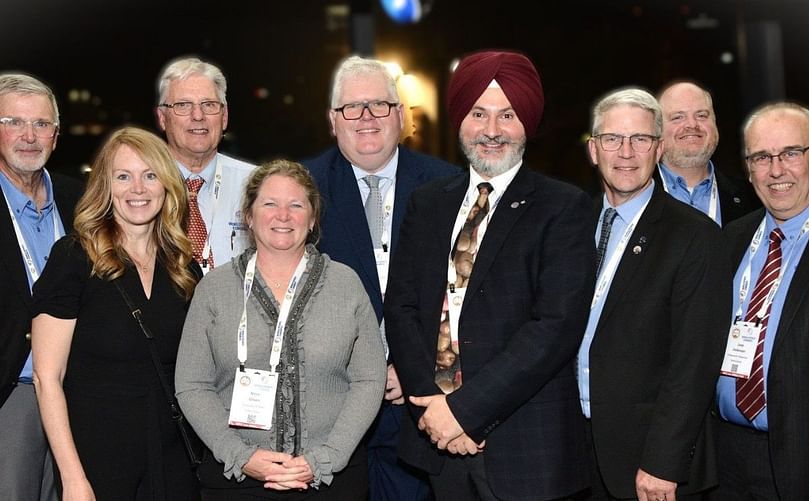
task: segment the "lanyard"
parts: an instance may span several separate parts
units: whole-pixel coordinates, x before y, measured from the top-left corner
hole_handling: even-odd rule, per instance
[[[32,284],[38,280],[39,272],[23,235],[12,208],[5,193],[3,193],[18,243],[19,247],[32,280]],[[54,243],[64,234],[60,230],[60,222],[57,213],[57,209],[54,201],[54,206],[52,210],[52,214],[54,234]],[[42,172],[46,176],[50,185],[50,177],[46,170]]]
[[[765,216],[753,236],[749,250],[749,258],[741,277],[740,284],[738,307],[736,313],[735,318],[741,318],[743,304],[749,291],[751,276],[751,271],[753,258],[758,250],[763,239],[766,222],[766,216]],[[800,232],[782,265],[779,271],[779,275],[773,283],[765,301],[762,304],[755,316],[760,319],[763,318],[774,299],[788,265],[791,260],[793,252],[801,238],[809,231],[809,217],[801,227]]]
[[[712,172],[711,177],[711,189],[708,210],[708,216],[715,222],[717,222],[718,200],[718,190],[716,181],[715,172]],[[664,191],[669,192],[665,176],[662,170],[659,166],[660,176]]]
[[[651,197],[639,210],[625,230],[616,248],[613,252],[607,264],[603,267],[596,286],[591,304],[591,311],[604,294],[616,271],[625,249],[638,222],[645,210],[651,200]]]
[[[222,167],[218,157],[217,157],[214,179],[213,188],[211,192],[211,215],[210,222],[204,221],[207,229],[208,229],[205,243],[201,255],[206,262],[210,252],[210,242],[214,219],[217,208],[221,190],[222,178]]]
[[[271,349],[270,362],[271,372],[275,373],[280,360],[280,356],[284,335],[285,326],[299,281],[305,269],[308,258],[308,252],[305,252],[299,262],[293,275],[290,280],[279,312]],[[247,267],[245,272],[243,298],[243,310],[238,329],[237,342],[237,354],[240,365],[240,370],[244,371],[245,363],[247,359],[247,303],[251,290],[255,272],[257,254],[254,254],[247,263]]]

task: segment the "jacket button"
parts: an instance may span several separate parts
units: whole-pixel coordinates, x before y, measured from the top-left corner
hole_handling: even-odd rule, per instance
[[[29,332],[25,334],[25,339],[28,341],[32,340],[31,339],[31,333]]]

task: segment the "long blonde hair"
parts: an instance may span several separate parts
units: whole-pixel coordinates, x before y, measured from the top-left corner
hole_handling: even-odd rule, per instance
[[[123,232],[113,216],[112,191],[112,179],[113,161],[118,150],[123,144],[132,149],[154,172],[165,189],[165,199],[153,227],[152,241],[157,247],[157,258],[167,270],[170,278],[179,292],[186,298],[190,298],[197,280],[188,267],[192,257],[192,245],[184,231],[188,213],[187,192],[182,178],[167,146],[161,138],[146,130],[131,126],[121,128],[113,132],[100,149],[93,164],[86,191],[77,204],[74,227],[80,242],[92,263],[92,274],[107,280],[113,280],[123,275],[126,264],[132,262],[123,246]]]

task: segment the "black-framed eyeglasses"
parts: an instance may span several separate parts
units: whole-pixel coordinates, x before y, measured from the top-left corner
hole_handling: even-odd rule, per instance
[[[365,109],[368,109],[371,115],[376,118],[384,118],[389,116],[393,107],[398,106],[399,103],[384,101],[364,101],[356,103],[349,103],[333,109],[333,111],[341,113],[344,119],[349,120],[356,120],[360,119]]]
[[[644,153],[649,152],[656,141],[659,140],[659,136],[644,134],[635,134],[628,136],[610,133],[605,133],[592,136],[594,139],[598,139],[601,146],[604,151],[617,151],[623,146],[624,139],[628,139],[633,150],[638,153]]]
[[[220,113],[225,105],[221,102],[217,101],[203,101],[199,103],[194,103],[190,101],[179,101],[172,104],[163,103],[158,106],[162,107],[169,108],[178,116],[187,116],[192,113],[194,106],[198,105],[203,113],[207,115],[215,115]]]
[[[29,124],[32,128],[33,132],[36,137],[49,139],[55,137],[59,127],[58,123],[44,120],[27,120],[17,117],[0,117],[0,124],[2,124],[7,132],[20,135],[24,134]]]
[[[804,157],[806,152],[809,147],[800,147],[788,148],[777,154],[770,154],[764,151],[752,153],[744,158],[751,170],[762,169],[769,169],[775,158],[778,158],[784,166],[792,167],[800,164]]]

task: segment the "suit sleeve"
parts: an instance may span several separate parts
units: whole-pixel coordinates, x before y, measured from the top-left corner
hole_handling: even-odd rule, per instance
[[[683,242],[687,247],[676,274],[671,293],[671,331],[668,366],[660,368],[666,371],[653,411],[639,467],[654,476],[672,481],[682,482],[688,479],[692,450],[702,429],[712,401],[731,313],[732,275],[720,232],[716,226],[706,225],[691,232],[691,242]]]
[[[537,245],[539,249],[538,263],[529,259],[507,264],[511,267],[524,267],[526,321],[514,331],[504,333],[507,340],[503,348],[458,390],[448,396],[450,409],[466,433],[477,442],[482,441],[494,428],[528,400],[534,398],[575,398],[575,392],[569,391],[571,385],[557,384],[542,396],[536,394],[547,387],[575,357],[585,329],[594,285],[595,254],[592,203],[583,192],[560,201],[547,203],[542,206],[542,211],[553,211],[553,216],[537,226],[538,238],[529,242],[506,241],[505,245],[522,246],[529,257],[532,251],[526,247]]]

